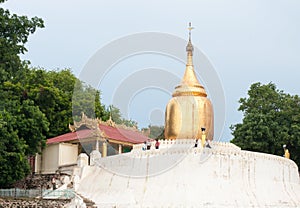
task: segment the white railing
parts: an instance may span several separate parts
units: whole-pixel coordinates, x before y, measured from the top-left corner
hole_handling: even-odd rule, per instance
[[[43,191],[43,195],[42,197],[46,199],[73,199],[75,197],[75,193],[73,189],[65,189],[61,190],[55,189],[57,190],[45,190]]]
[[[13,188],[9,189],[0,189],[0,196],[3,197],[24,198],[22,197],[29,198],[34,198],[40,196],[41,196],[41,189],[26,189]]]

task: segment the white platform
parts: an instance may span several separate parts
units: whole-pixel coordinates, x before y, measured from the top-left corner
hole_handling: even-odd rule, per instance
[[[145,151],[141,150],[141,146],[137,146],[129,153],[99,159],[100,166],[87,166],[82,168],[79,182],[76,186],[76,191],[83,196],[92,200],[100,207],[217,207],[276,207],[280,208],[289,207],[300,207],[300,189],[298,168],[294,162],[285,158],[267,154],[245,151],[230,143],[212,142],[212,149],[206,148],[193,148],[194,141],[189,140],[163,141],[159,150],[151,150]]]

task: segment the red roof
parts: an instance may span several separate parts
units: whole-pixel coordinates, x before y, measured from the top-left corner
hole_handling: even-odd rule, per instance
[[[51,138],[47,140],[47,144],[63,142],[69,142],[67,141],[77,140],[81,138],[88,138],[92,130],[88,129],[84,129],[77,132],[72,132],[57,136],[58,137]]]
[[[108,140],[111,139],[123,142],[126,142],[134,144],[142,143],[147,140],[150,139],[139,132],[126,129],[118,128],[113,127],[101,124],[99,124],[99,127],[101,131],[103,131]],[[47,140],[47,144],[63,142],[65,142],[82,139],[88,138],[92,137],[92,133],[93,131],[89,129],[84,129],[74,132],[72,132],[55,137]]]

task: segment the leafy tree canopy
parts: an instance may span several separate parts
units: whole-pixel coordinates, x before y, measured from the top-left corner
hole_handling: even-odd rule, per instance
[[[21,179],[25,177],[29,171],[29,166],[27,160],[26,154],[25,153],[27,145],[26,145],[24,140],[20,139],[18,135],[18,130],[16,130],[14,126],[15,122],[15,118],[8,112],[4,111],[0,111],[0,166],[1,164],[0,173],[1,177],[0,178],[0,187],[7,187],[14,183],[16,180]],[[2,139],[6,137],[8,139]]]
[[[137,127],[138,125],[139,124],[135,121],[130,119],[129,120],[122,117],[122,115],[120,111],[121,110],[116,107],[112,105],[110,105],[107,110],[107,111],[111,116],[112,120],[117,124],[122,124],[129,127]]]
[[[41,28],[44,27],[43,20],[39,18],[35,17],[30,19],[25,16],[19,16],[15,14],[12,14],[7,10],[0,8],[0,51],[1,49],[0,58],[0,85],[5,81],[18,80],[16,79],[23,71],[23,69],[26,62],[20,60],[19,54],[23,54],[28,50],[25,48],[25,44],[28,40],[29,35],[35,32],[37,28]]]
[[[77,79],[70,69],[48,71],[40,68],[38,69],[32,69],[28,71],[22,82],[24,87],[26,98],[33,100],[34,102],[45,115],[49,123],[49,131],[46,132],[46,137],[49,138],[69,132],[68,124],[73,122],[73,116],[77,118],[81,117],[81,112],[85,112],[90,117],[94,117],[105,118],[105,112],[104,107],[101,103],[100,99],[100,91],[85,85]],[[75,83],[77,83],[75,88],[76,96],[73,95]]]
[[[244,116],[242,123],[236,124],[231,126],[232,134],[234,137],[231,142],[246,150],[262,152],[279,155],[283,155],[283,145],[286,144],[291,154],[291,158],[296,162],[299,167],[300,163],[300,156],[299,152],[300,146],[300,99],[298,95],[290,95],[276,88],[275,84],[271,83],[264,85],[260,83],[253,83],[249,89],[247,98],[242,98],[239,100],[240,106],[238,110],[242,112]]]
[[[81,113],[85,113],[89,118],[100,118],[105,121],[109,118],[109,113],[105,108],[105,106],[101,104],[101,95],[100,91],[86,84],[79,80],[78,80],[74,83],[73,88],[74,92],[73,90],[72,100],[70,101],[72,105],[73,115],[74,120],[80,120],[81,118]]]
[[[164,134],[164,126],[150,125],[149,124],[148,128],[143,128],[142,131],[147,132],[149,133],[148,137],[155,139],[159,139],[160,140],[165,139]]]
[[[85,84],[76,78],[69,69],[51,71],[47,71],[41,68],[29,68],[29,61],[22,61],[19,56],[27,51],[25,45],[28,40],[29,35],[35,32],[37,28],[44,27],[42,19],[36,17],[30,18],[13,14],[6,10],[0,7],[0,114],[0,187],[7,187],[12,185],[16,181],[23,178],[29,173],[28,156],[34,155],[42,150],[46,143],[46,138],[57,136],[69,132],[68,124],[73,122],[73,118],[80,118],[82,112],[92,118],[98,117],[105,121],[109,118],[110,112],[101,102],[100,91],[93,88]],[[137,125],[134,121],[122,119],[119,109],[114,108],[112,114],[117,123],[123,123],[130,126]],[[5,0],[0,0],[1,4]]]
[[[0,8],[0,97],[0,160],[0,187],[6,187],[12,184],[13,182],[22,178],[28,173],[29,169],[27,160],[27,156],[36,153],[45,145],[45,133],[48,129],[49,124],[45,116],[35,104],[32,100],[26,98],[25,88],[20,81],[24,77],[28,69],[27,62],[21,61],[19,55],[26,52],[25,44],[30,34],[34,33],[36,29],[43,26],[43,21],[36,17],[30,19],[25,16],[19,16],[11,13],[7,10]],[[0,1],[1,4],[5,1]]]

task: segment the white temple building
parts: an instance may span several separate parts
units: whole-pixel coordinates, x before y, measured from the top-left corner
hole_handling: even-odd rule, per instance
[[[130,152],[120,154],[108,157],[94,157],[90,166],[87,160],[83,158],[78,167],[74,169],[74,183],[75,191],[82,196],[93,201],[97,207],[123,208],[127,207],[136,208],[146,207],[153,208],[201,207],[218,208],[250,207],[261,208],[293,208],[300,207],[300,188],[298,167],[292,160],[279,156],[242,150],[234,144],[211,141],[213,137],[213,110],[204,88],[199,83],[194,72],[194,67],[192,63],[193,48],[190,37],[187,48],[188,55],[187,68],[182,82],[175,90],[173,97],[167,106],[166,115],[167,132],[165,132],[166,140],[161,140],[159,148],[155,148],[156,141],[152,141],[151,150],[144,150],[144,144],[134,144]],[[210,143],[211,149],[203,144],[207,138]],[[205,138],[203,124],[208,130],[206,139]],[[200,140],[195,146],[195,138]],[[187,99],[194,99],[190,104]],[[194,119],[187,122],[183,119]],[[185,125],[189,122],[194,126]],[[190,127],[193,131],[191,135]]]

